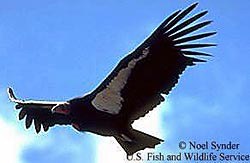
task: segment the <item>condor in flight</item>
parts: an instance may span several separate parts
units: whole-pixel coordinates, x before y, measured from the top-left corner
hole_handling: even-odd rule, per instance
[[[199,34],[189,35],[192,33],[210,24],[211,20],[198,23],[192,24],[207,13],[207,10],[197,14],[185,20],[182,19],[189,14],[197,5],[196,3],[182,11],[180,10],[175,12],[165,20],[162,23],[142,44],[120,61],[114,69],[98,87],[90,93],[82,97],[74,98],[64,102],[21,100],[16,98],[11,87],[7,90],[10,100],[16,103],[16,109],[20,109],[19,117],[20,121],[26,117],[25,122],[26,128],[29,128],[33,121],[37,134],[41,129],[41,125],[46,132],[49,128],[55,125],[71,125],[77,130],[83,132],[90,132],[104,136],[113,136],[125,151],[129,155],[146,148],[153,148],[158,144],[160,144],[163,140],[134,129],[131,124],[136,120],[144,116],[164,101],[163,94],[167,95],[176,84],[183,71],[189,66],[193,66],[199,62],[206,62],[196,56],[211,56],[203,52],[194,51],[190,49],[214,46],[216,44],[193,43],[189,43],[215,34],[215,32],[210,32]]]

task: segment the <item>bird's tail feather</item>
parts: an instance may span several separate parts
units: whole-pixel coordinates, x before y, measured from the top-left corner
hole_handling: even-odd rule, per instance
[[[159,144],[164,141],[160,139],[150,135],[144,133],[140,131],[132,129],[130,132],[129,138],[130,136],[132,139],[132,141],[124,141],[121,137],[115,136],[115,138],[117,141],[125,151],[128,154],[126,155],[131,155],[140,150],[142,150],[146,148],[153,148],[158,144]]]

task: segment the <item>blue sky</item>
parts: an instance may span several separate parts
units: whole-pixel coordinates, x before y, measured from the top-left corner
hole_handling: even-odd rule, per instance
[[[75,132],[71,127],[55,127],[48,132],[37,135],[33,129],[27,131],[16,118],[17,112],[13,109],[13,105],[7,99],[5,91],[8,86],[12,86],[16,91],[17,95],[23,98],[41,99],[64,100],[81,95],[92,90],[112,69],[118,61],[142,42],[162,20],[174,11],[185,7],[195,2],[190,0],[154,0],[121,1],[109,0],[105,1],[93,0],[82,1],[56,0],[52,1],[46,0],[38,2],[27,0],[18,1],[14,0],[5,1],[0,0],[0,107],[1,144],[4,143],[0,150],[9,149],[1,152],[6,155],[0,162],[22,162],[26,163],[35,162],[81,162],[85,160],[92,162],[98,162],[98,157],[107,151],[101,149],[100,144],[108,149],[109,139],[106,144],[100,143],[107,139],[92,134],[80,133]],[[187,69],[177,86],[167,98],[167,102],[160,106],[155,114],[157,121],[148,129],[148,133],[157,132],[166,142],[156,149],[165,153],[178,151],[178,142],[182,140],[194,140],[202,142],[208,140],[216,140],[220,142],[234,141],[241,144],[240,152],[242,153],[250,151],[249,135],[250,135],[249,102],[250,93],[248,85],[250,81],[249,53],[250,49],[249,32],[248,32],[250,12],[248,8],[250,2],[246,0],[238,1],[230,1],[222,0],[217,2],[201,0],[199,6],[193,13],[207,9],[210,13],[205,17],[214,21],[212,25],[205,29],[219,32],[217,36],[207,40],[211,42],[216,42],[218,47],[206,50],[214,55],[208,63]],[[142,129],[149,124],[141,124]],[[5,143],[9,141],[13,143]]]

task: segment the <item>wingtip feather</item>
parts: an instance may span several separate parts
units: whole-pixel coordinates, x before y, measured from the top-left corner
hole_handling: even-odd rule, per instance
[[[192,11],[198,4],[199,3],[196,3],[192,4],[192,5],[188,7],[177,15],[174,19],[173,19],[164,27],[164,31],[166,31],[170,29],[175,26],[178,22]]]
[[[190,9],[189,8],[192,10],[196,7],[198,7],[196,6],[200,3],[196,2],[192,4],[186,9]]]
[[[191,24],[205,15],[207,15],[205,14],[209,11],[204,11],[200,13],[199,13],[192,17],[184,21],[173,28],[171,29],[172,30],[166,31],[165,35],[169,36],[177,32]]]
[[[192,62],[203,62],[203,63],[208,61],[196,58],[192,58]]]
[[[26,129],[30,128],[30,127],[32,124],[33,120],[30,115],[27,115],[26,118],[25,125]]]
[[[186,49],[201,48],[212,47],[218,45],[216,44],[185,44],[183,45],[182,45],[174,46],[179,49]]]
[[[185,55],[192,56],[204,56],[213,57],[213,55],[207,53],[194,51],[190,51],[182,50],[181,52],[185,54]]]
[[[173,41],[175,45],[180,44],[191,41],[193,41],[205,38],[212,36],[216,34],[216,32],[207,32],[209,33],[204,33],[196,35],[194,35],[178,39],[177,39]]]
[[[14,92],[12,88],[10,87],[7,88],[7,93],[10,100],[13,101],[17,99],[14,94]]]

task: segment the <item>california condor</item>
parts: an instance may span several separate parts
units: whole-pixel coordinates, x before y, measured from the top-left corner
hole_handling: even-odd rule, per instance
[[[183,21],[181,20],[190,13],[197,5],[196,3],[182,11],[180,10],[175,12],[160,24],[160,25],[142,44],[120,61],[114,69],[98,87],[90,93],[82,97],[74,98],[64,102],[21,100],[16,98],[11,87],[7,90],[10,100],[16,103],[16,109],[20,109],[19,116],[20,121],[26,117],[25,125],[27,129],[31,126],[33,121],[37,133],[41,131],[41,126],[43,126],[44,131],[48,131],[49,127],[56,125],[72,125],[76,130],[84,132],[90,132],[104,136],[113,136],[125,151],[129,155],[146,148],[153,148],[158,144],[160,144],[163,140],[134,129],[130,126],[134,121],[144,116],[164,100],[163,94],[167,95],[176,84],[181,74],[188,66],[192,66],[199,62],[206,62],[206,60],[197,58],[197,56],[210,56],[210,54],[189,50],[190,49],[214,46],[216,44],[192,43],[187,42],[198,40],[215,34],[217,32],[209,32],[200,34],[190,35],[191,33],[209,25],[212,21],[205,21],[191,25],[197,20],[207,14],[207,11],[201,12]]]

